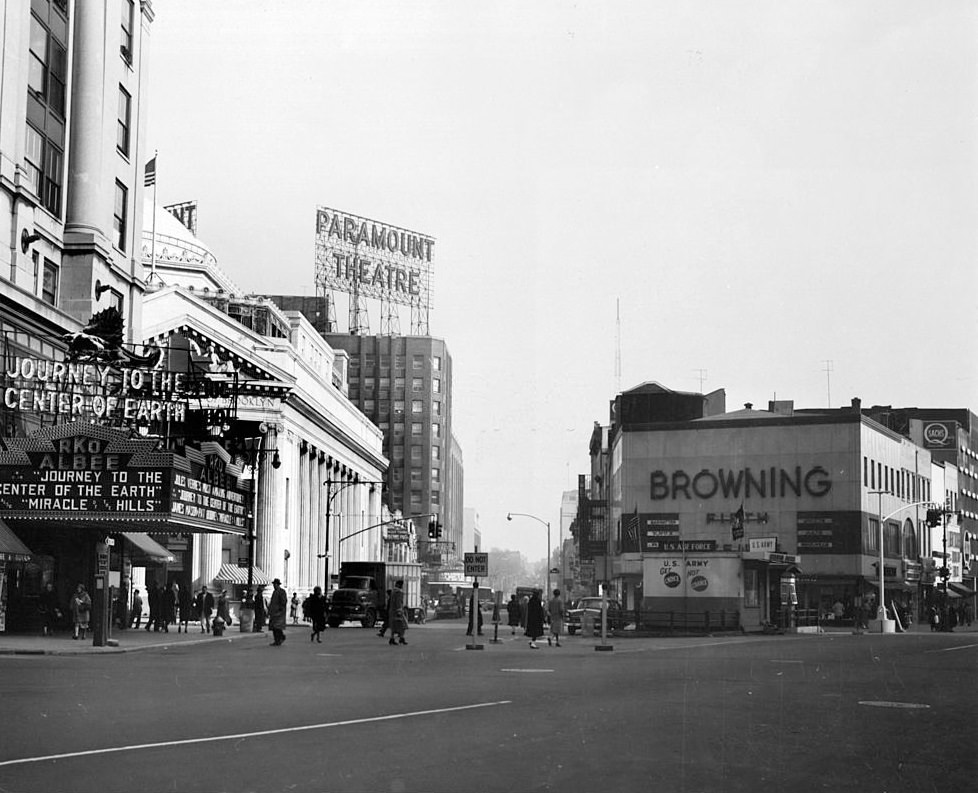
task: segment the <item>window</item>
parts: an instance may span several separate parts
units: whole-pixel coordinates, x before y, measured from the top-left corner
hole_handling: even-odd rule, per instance
[[[900,531],[900,525],[892,522],[887,522],[884,535],[885,547],[884,551],[886,556],[895,557],[899,557],[901,552]]]
[[[423,400],[412,400],[412,414],[419,414],[423,412]]]
[[[411,462],[420,462],[422,459],[422,447],[419,445],[411,445]]]
[[[438,416],[442,415],[441,414],[441,409],[442,403],[439,401],[434,401],[432,404],[433,413]]]
[[[432,460],[440,460],[440,447],[437,445],[433,445],[431,448],[431,456]]]
[[[395,390],[399,390],[403,391],[405,384],[405,377],[395,377],[394,384]]]
[[[67,62],[66,45],[52,31],[44,21],[32,13],[29,48],[28,89],[34,99],[45,104],[60,117],[65,118],[66,96]],[[48,11],[48,20],[59,28],[66,22],[53,10]]]
[[[437,423],[432,423],[431,428],[433,438],[440,438],[440,425]]]
[[[394,436],[404,436],[404,422],[394,422]]]
[[[863,485],[869,487],[868,468],[868,461],[865,456],[863,459]]]
[[[364,399],[364,412],[367,414],[373,414],[375,410],[376,406],[375,400],[371,399]]]
[[[441,356],[434,356],[432,361],[433,369],[436,371],[441,371]]]
[[[134,0],[122,0],[121,5],[121,29],[120,52],[127,63],[132,64],[133,40],[134,10]]]
[[[423,378],[412,378],[412,392],[418,393],[423,392],[424,388],[424,382]]]
[[[879,521],[875,518],[869,518],[867,524],[863,538],[863,552],[871,552],[879,550]]]
[[[52,260],[44,259],[44,268],[42,292],[41,296],[44,301],[52,305],[56,305],[57,303],[59,280],[59,268]]]
[[[398,370],[403,370],[405,367],[405,360],[403,356],[395,355],[394,358],[394,368]]]
[[[383,376],[379,378],[379,385],[381,389],[390,389],[390,378]]]
[[[412,486],[422,486],[421,468],[412,467],[410,471],[410,481]]]
[[[423,431],[423,424],[420,422],[412,422],[411,427],[411,432],[412,436],[421,436]]]
[[[403,460],[404,456],[404,449],[403,445],[395,445],[393,448],[393,458],[396,460]]]
[[[378,426],[384,435],[388,435],[390,428],[390,422],[386,421],[381,421]]]
[[[414,370],[420,370],[424,368],[424,356],[420,355],[414,355],[412,365]]]
[[[117,181],[115,187],[115,202],[113,227],[115,236],[114,241],[115,245],[121,250],[126,252],[128,193],[126,186]]]
[[[410,497],[410,502],[412,507],[420,507],[422,503],[422,494],[420,491],[412,490]]]
[[[130,151],[131,100],[129,93],[121,86],[119,86],[118,128],[117,129],[117,149],[128,158]]]
[[[405,404],[404,400],[394,400],[393,406],[395,414],[404,414]]]
[[[432,389],[434,393],[441,393],[440,382],[442,381],[438,378],[434,378],[432,381]]]
[[[431,470],[431,480],[433,483],[437,483],[441,481],[440,478],[440,469],[432,467]]]
[[[440,491],[431,491],[431,504],[436,505],[440,504]]]
[[[363,384],[363,388],[368,391],[372,391],[374,389],[376,381],[374,377],[365,377]]]
[[[366,355],[364,365],[368,368],[374,368],[376,364],[376,357],[373,355]]]
[[[53,214],[60,217],[62,184],[63,152],[29,123],[27,127],[24,164],[28,184],[46,209]]]
[[[119,311],[120,315],[124,315],[124,298],[121,292],[113,288],[110,287],[107,300],[110,307],[114,308]]]

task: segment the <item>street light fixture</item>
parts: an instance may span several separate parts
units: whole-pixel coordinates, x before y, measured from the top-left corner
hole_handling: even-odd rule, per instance
[[[547,556],[546,560],[547,578],[547,587],[545,599],[551,597],[551,550],[550,523],[530,514],[509,512],[506,519],[511,522],[514,516],[524,517],[532,519],[546,526],[547,532]]]
[[[324,591],[329,590],[330,527],[331,507],[333,498],[348,487],[356,485],[369,485],[372,491],[377,486],[383,486],[385,482],[374,480],[360,480],[358,476],[352,480],[344,482],[337,482],[328,477],[323,484],[327,487],[326,519],[325,528],[325,549],[320,558],[324,558]],[[333,492],[333,484],[339,485]]]
[[[246,466],[250,468],[252,473],[251,512],[251,518],[248,528],[248,576],[247,591],[251,593],[254,582],[255,548],[257,534],[256,529],[258,493],[260,478],[258,472],[258,466],[268,453],[273,453],[271,464],[272,468],[278,470],[281,466],[281,459],[277,448],[262,448],[265,438],[265,434],[253,439],[251,438],[245,440],[245,448],[242,453]]]

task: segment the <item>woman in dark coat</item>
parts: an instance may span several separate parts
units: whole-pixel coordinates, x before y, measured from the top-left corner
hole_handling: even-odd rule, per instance
[[[526,631],[527,635],[530,639],[529,646],[534,649],[538,649],[536,642],[537,639],[544,635],[544,612],[542,603],[540,590],[535,589],[527,604]]]
[[[307,598],[304,605],[304,614],[308,620],[312,622],[312,629],[310,641],[315,640],[321,644],[321,632],[326,629],[327,619],[327,602],[325,597],[322,593],[321,587],[315,586],[312,594]]]
[[[517,627],[520,627],[521,621],[521,607],[516,595],[512,594],[510,600],[507,604],[508,626],[511,627],[511,633],[515,635]]]

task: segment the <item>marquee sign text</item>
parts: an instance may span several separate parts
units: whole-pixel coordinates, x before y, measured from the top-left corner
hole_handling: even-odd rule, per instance
[[[806,471],[797,465],[793,470],[775,467],[756,469],[748,467],[737,470],[720,468],[716,470],[703,469],[694,475],[680,469],[668,473],[662,470],[652,471],[650,477],[650,495],[653,500],[676,500],[681,498],[707,500],[717,497],[730,499],[759,498],[780,498],[808,496],[819,497],[827,495],[831,491],[832,483],[828,470],[817,464]]]

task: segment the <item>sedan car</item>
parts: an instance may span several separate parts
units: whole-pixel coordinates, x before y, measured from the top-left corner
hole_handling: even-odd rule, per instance
[[[583,597],[571,605],[567,612],[565,626],[568,634],[573,635],[578,631],[583,629],[583,623],[586,617],[593,622],[595,632],[601,632],[601,619],[602,597]],[[625,617],[621,605],[617,600],[607,599],[607,627],[609,631],[623,629],[625,624]]]

